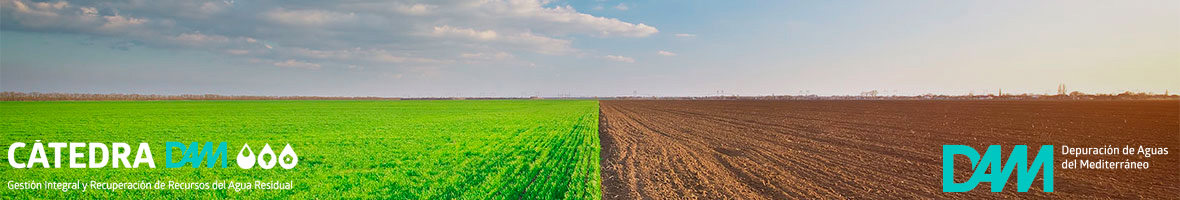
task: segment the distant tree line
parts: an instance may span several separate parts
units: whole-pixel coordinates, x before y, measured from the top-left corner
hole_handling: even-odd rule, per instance
[[[1161,99],[1174,100],[1180,99],[1180,95],[1168,93],[1160,94],[1137,92],[1126,92],[1114,94],[1087,94],[1075,91],[1065,94],[1050,95],[1036,94],[1006,94],[1001,96],[992,94],[982,95],[944,95],[928,94],[913,96],[880,96],[877,90],[873,90],[857,96],[782,95],[758,96],[741,96],[737,95],[717,96],[682,96],[678,97],[636,96],[601,97],[571,97],[543,98],[534,96],[529,98],[519,97],[424,97],[408,98],[386,97],[334,97],[312,96],[242,96],[209,94],[195,95],[156,95],[134,94],[96,94],[76,93],[0,92],[0,101],[140,101],[163,100],[465,100],[530,99],[641,99],[700,100],[1140,100]]]
[[[19,92],[0,92],[0,101],[132,101],[155,100],[398,100],[401,98],[375,97],[333,97],[311,96],[247,96],[225,95],[207,94],[195,95],[191,94],[181,95],[121,94],[96,94],[74,93],[43,93],[33,92],[29,93]]]
[[[860,92],[860,95],[840,95],[830,96],[808,95],[781,95],[759,96],[741,96],[737,95],[715,96],[682,96],[678,97],[636,96],[623,96],[603,99],[656,100],[1180,100],[1180,95],[1170,93],[1160,94],[1140,92],[1128,92],[1105,94],[1088,94],[1076,91],[1065,94],[1061,93],[1054,95],[1025,93],[1019,94],[1007,94],[999,95],[995,94],[977,95],[973,94],[965,95],[957,95],[927,94],[912,96],[889,95],[884,97],[876,90]]]

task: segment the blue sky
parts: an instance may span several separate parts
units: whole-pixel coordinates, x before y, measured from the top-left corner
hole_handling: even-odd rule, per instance
[[[995,1],[816,2],[786,1],[735,2],[729,1],[455,1],[180,1],[158,0],[102,1],[56,1],[0,0],[0,88],[4,91],[106,93],[358,96],[612,96],[633,94],[666,96],[731,94],[746,95],[789,94],[848,95],[876,89],[887,95],[994,93],[1002,87],[1006,93],[1054,93],[1058,84],[1088,93],[1180,91],[1180,4],[1175,1],[1080,1],[1058,2]]]

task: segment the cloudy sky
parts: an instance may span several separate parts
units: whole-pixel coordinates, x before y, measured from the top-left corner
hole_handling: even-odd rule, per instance
[[[803,2],[775,1],[611,1],[459,0],[423,1],[351,0],[347,1],[155,0],[68,1],[0,0],[0,87],[3,91],[105,93],[359,96],[524,96],[713,95],[717,93],[747,95],[786,94],[844,95],[877,89],[886,95],[993,93],[1001,88],[1007,93],[1054,93],[1058,84],[1085,92],[1180,92],[1180,3],[1176,1],[1086,1],[1050,2],[1005,1]]]

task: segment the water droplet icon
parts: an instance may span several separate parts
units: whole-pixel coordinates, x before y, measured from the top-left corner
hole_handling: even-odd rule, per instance
[[[240,151],[237,157],[237,163],[240,168],[245,169],[249,169],[254,166],[256,161],[254,153],[247,143]]]
[[[279,163],[282,168],[286,169],[290,169],[294,168],[297,164],[299,160],[298,156],[296,154],[291,147],[290,144],[286,144],[281,153],[280,152],[280,156],[282,159],[284,161]]]
[[[263,169],[270,169],[274,167],[278,160],[269,144],[265,144],[263,148],[258,155],[258,162],[259,166]],[[266,159],[269,158],[269,160]]]

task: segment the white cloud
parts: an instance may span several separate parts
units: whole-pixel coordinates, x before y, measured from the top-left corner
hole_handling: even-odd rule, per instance
[[[396,56],[383,51],[381,51],[381,52],[370,55],[369,58],[370,59],[374,61],[380,62],[391,63],[401,63],[413,60],[410,58],[400,56]],[[425,61],[429,61],[426,59],[422,59],[424,60],[415,60],[420,62]]]
[[[471,12],[484,12],[474,14],[477,18],[481,17],[488,18],[498,18],[510,22],[519,21],[527,24],[531,27],[543,28],[546,30],[536,30],[561,34],[568,33],[576,33],[589,34],[604,37],[612,37],[616,36],[627,37],[645,37],[658,32],[657,28],[641,23],[637,24],[625,22],[617,19],[593,16],[588,14],[578,12],[570,6],[544,7],[547,1],[527,0],[493,1],[481,1],[473,3],[476,9]]]
[[[60,1],[54,3],[40,2],[25,2],[21,0],[5,0],[0,3],[0,13],[5,21],[13,21],[19,25],[32,29],[86,29],[98,22],[97,15],[88,15],[97,13],[88,12],[89,8],[86,9],[80,8],[76,11],[68,8],[72,7],[68,2]],[[76,16],[68,16],[72,11],[82,15]]]
[[[453,61],[445,60],[439,60],[427,58],[414,57],[394,55],[394,54],[388,51],[384,50],[372,50],[364,54],[368,59],[376,62],[391,63],[404,63],[408,62],[419,63],[426,63],[437,64],[450,63]]]
[[[604,56],[604,58],[613,61],[630,63],[634,63],[635,61],[635,59],[629,57],[613,55],[606,55],[608,56]]]
[[[82,15],[87,16],[92,16],[90,17],[98,16],[98,12],[97,8],[91,7],[82,7],[78,8],[82,11]]]
[[[191,17],[202,18],[207,17],[211,15],[219,13],[226,9],[227,6],[231,5],[227,3],[203,2],[197,9],[193,9],[197,12],[196,15],[190,16]]]
[[[562,54],[574,51],[570,46],[571,41],[535,35],[529,32],[523,32],[515,34],[501,34],[493,30],[477,30],[470,28],[460,28],[448,26],[435,26],[429,34],[436,37],[458,39],[494,44],[504,44],[516,48],[523,49],[538,53],[547,54]]]
[[[437,6],[424,4],[413,4],[409,5],[403,4],[399,4],[394,6],[394,10],[401,13],[409,15],[426,15],[430,13],[437,8]]]
[[[291,54],[301,57],[323,60],[329,60],[341,62],[352,62],[365,61],[382,64],[399,63],[413,62],[414,63],[449,63],[450,61],[416,57],[396,55],[390,51],[379,49],[362,49],[358,48],[341,50],[318,50],[303,48],[295,48],[291,50]]]
[[[490,30],[479,31],[469,28],[459,28],[443,25],[445,26],[437,26],[433,28],[432,35],[440,37],[456,37],[467,38],[477,40],[490,41],[498,39],[498,35],[496,31]]]
[[[170,38],[172,41],[182,45],[196,46],[211,45],[221,43],[227,43],[230,39],[224,36],[216,35],[208,35],[200,33],[184,33]]]
[[[677,56],[677,54],[675,53],[670,52],[661,50],[657,52],[658,55],[667,56]]]
[[[177,47],[202,49],[207,48],[212,52],[228,52],[226,46],[233,39],[217,34],[207,34],[177,29],[175,19],[154,20],[143,17],[135,17],[120,12],[116,9],[104,9],[96,7],[82,6],[62,1],[51,3],[36,2],[27,3],[22,0],[0,0],[0,16],[5,19],[5,29],[60,32],[125,39],[130,41],[115,41],[110,45],[122,48],[135,45],[142,45],[173,48]],[[103,10],[111,10],[104,14]]]
[[[277,62],[273,63],[273,65],[279,67],[296,68],[313,70],[317,70],[321,68],[320,64],[299,61],[291,59],[292,60],[281,61],[283,62]]]
[[[595,16],[579,12],[570,6],[547,6],[551,0],[475,0],[433,1],[428,4],[419,3],[415,1],[361,1],[341,2],[333,7],[360,14],[386,15],[396,21],[414,24],[436,26],[440,22],[455,26],[522,32],[529,31],[545,35],[585,34],[603,37],[645,37],[658,32],[656,28],[645,24],[625,22],[618,19]],[[429,15],[429,18],[405,18],[404,15],[419,16]],[[400,15],[388,15],[391,13]]]
[[[505,52],[497,52],[495,53],[464,53],[460,55],[463,58],[469,59],[484,60],[503,60],[515,58],[515,56],[509,53]]]
[[[60,1],[54,3],[42,2],[31,2],[27,4],[19,0],[14,0],[10,2],[17,12],[44,17],[55,17],[59,15],[58,12],[70,6],[68,2]]]
[[[237,49],[228,49],[230,50],[226,50],[225,53],[236,55],[245,55],[250,53],[250,51],[249,50]]]
[[[112,16],[103,16],[102,18],[106,20],[106,23],[99,28],[104,29],[111,30],[127,28],[129,26],[134,26],[141,25],[147,22],[149,20],[140,18],[128,17],[117,15]]]
[[[532,51],[537,53],[554,55],[563,54],[575,51],[570,47],[571,41],[567,40],[558,39],[535,35],[534,34],[525,32],[526,33],[521,33],[511,37],[507,41],[509,44],[520,45],[530,49]]]
[[[252,1],[250,5],[236,4],[232,1],[130,1],[98,2],[78,0],[53,0],[49,2],[36,2],[32,0],[0,0],[0,18],[5,31],[50,32],[84,35],[99,39],[98,45],[145,46],[151,48],[171,48],[204,51],[247,60],[260,65],[309,66],[320,64],[396,67],[431,66],[502,60],[506,63],[528,63],[516,60],[522,51],[550,55],[570,55],[580,51],[572,47],[577,36],[614,37],[647,37],[660,31],[654,27],[641,23],[581,13],[570,6],[554,6],[550,0],[463,0],[447,1],[375,0],[292,2]]]
[[[679,33],[673,35],[676,37],[683,38],[695,38],[696,36],[695,34]]]
[[[316,26],[325,25],[356,20],[357,17],[355,13],[343,13],[321,10],[289,10],[281,8],[275,8],[263,14],[265,18],[273,22],[290,25],[311,26]]]
[[[621,3],[613,7],[617,10],[624,11],[629,10],[629,8],[625,3]]]

